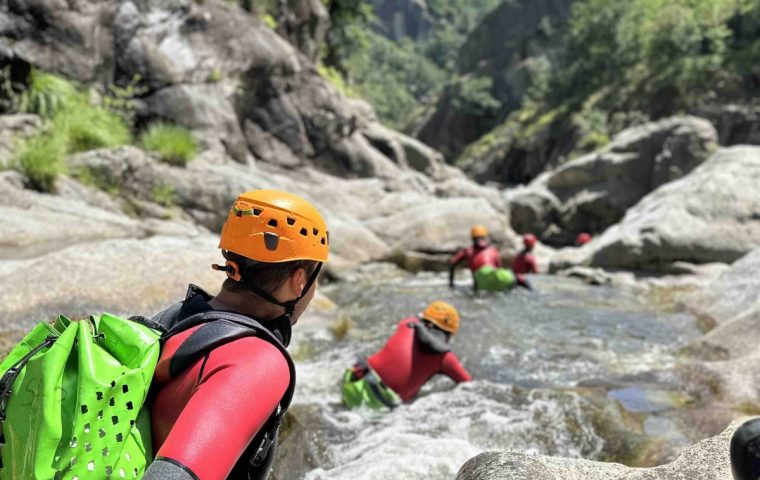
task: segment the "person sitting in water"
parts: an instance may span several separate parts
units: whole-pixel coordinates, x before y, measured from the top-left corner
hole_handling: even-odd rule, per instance
[[[532,252],[537,242],[537,239],[535,235],[528,233],[523,236],[523,240],[524,248],[515,258],[512,265],[512,269],[515,274],[534,274],[538,273],[536,258]]]
[[[442,373],[458,383],[470,381],[471,377],[451,350],[449,344],[451,337],[458,332],[460,320],[457,310],[451,305],[442,301],[434,301],[420,315],[403,319],[399,322],[393,335],[381,350],[350,368],[344,374],[342,388],[343,403],[350,408],[365,406],[374,409],[393,408],[402,402],[411,401],[427,381],[436,374]]]
[[[532,289],[531,285],[522,274],[516,274],[511,270],[502,268],[502,262],[500,253],[488,240],[488,231],[485,227],[478,225],[471,228],[472,247],[461,249],[455,254],[450,263],[449,282],[450,287],[454,287],[455,270],[459,264],[466,260],[474,278],[473,286],[476,291],[480,289],[488,291],[502,291],[511,289],[518,285],[528,289]]]

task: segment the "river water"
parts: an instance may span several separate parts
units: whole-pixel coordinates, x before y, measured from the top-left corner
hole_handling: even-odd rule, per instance
[[[276,479],[452,479],[464,461],[487,449],[511,449],[524,452],[636,463],[637,450],[657,444],[656,462],[666,461],[691,442],[688,426],[675,424],[670,414],[689,402],[659,379],[655,385],[647,372],[673,367],[677,350],[700,333],[691,315],[658,311],[646,295],[634,289],[588,286],[574,279],[538,276],[532,280],[537,291],[473,295],[466,286],[450,291],[443,274],[400,275],[376,265],[350,279],[323,287],[321,291],[337,304],[336,320],[310,321],[308,316],[295,328],[292,349],[297,360],[298,388],[284,431],[275,472]],[[401,318],[418,313],[435,298],[447,301],[458,307],[462,317],[460,334],[453,339],[453,348],[475,381],[457,386],[442,376],[429,383],[416,400],[387,413],[345,410],[340,402],[340,375],[357,357],[372,353],[382,346]]]

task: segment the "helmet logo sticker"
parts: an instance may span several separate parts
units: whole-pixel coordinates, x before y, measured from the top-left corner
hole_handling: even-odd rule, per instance
[[[276,234],[269,232],[264,232],[264,240],[266,248],[271,251],[275,251],[278,247],[280,237]]]

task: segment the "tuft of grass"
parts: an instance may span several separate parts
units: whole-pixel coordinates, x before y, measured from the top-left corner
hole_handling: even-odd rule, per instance
[[[221,81],[222,79],[222,73],[220,70],[215,68],[210,72],[209,73],[207,77],[207,82],[212,83],[217,83]]]
[[[160,160],[173,165],[184,166],[196,156],[198,149],[197,142],[191,132],[183,127],[159,122],[151,125],[148,128],[141,136],[140,143],[144,150],[155,152],[159,155]]]
[[[60,135],[53,133],[44,133],[30,138],[23,143],[17,158],[17,165],[21,172],[26,176],[33,187],[41,191],[48,192],[52,191],[58,175],[66,172],[66,166],[64,162],[66,151],[65,139]]]
[[[167,184],[159,184],[154,187],[152,191],[153,200],[160,205],[167,207],[172,207],[176,205],[177,201],[176,192],[175,188],[171,185]]]
[[[68,152],[78,152],[101,148],[115,147],[129,143],[131,139],[130,131],[119,115],[99,106],[94,106],[84,102],[79,102],[71,108],[62,109],[53,119],[53,130],[65,136]]]
[[[50,118],[73,103],[81,102],[84,96],[71,82],[62,77],[49,73],[32,70],[30,75],[28,88],[18,96],[16,109],[21,112],[37,114],[46,118]]]

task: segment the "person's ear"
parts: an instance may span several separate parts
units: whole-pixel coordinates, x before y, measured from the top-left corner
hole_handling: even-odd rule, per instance
[[[293,273],[290,278],[290,286],[292,293],[298,297],[303,296],[305,286],[307,281],[305,269],[301,268],[297,268]]]

